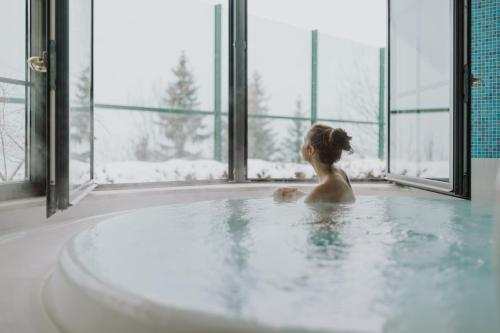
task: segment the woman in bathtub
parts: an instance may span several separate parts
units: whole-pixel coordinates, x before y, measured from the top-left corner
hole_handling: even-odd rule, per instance
[[[355,201],[355,197],[348,177],[344,171],[335,165],[335,164],[341,157],[343,151],[352,151],[350,143],[351,138],[342,128],[333,128],[325,125],[317,124],[310,128],[304,139],[301,151],[303,159],[312,165],[319,179],[320,183],[307,195],[295,188],[281,188],[275,191],[273,196],[276,201],[294,201],[305,196],[305,203],[347,203]]]

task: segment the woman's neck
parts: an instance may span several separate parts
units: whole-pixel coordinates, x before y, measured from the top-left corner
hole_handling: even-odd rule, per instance
[[[320,182],[322,182],[328,177],[331,175],[333,169],[333,165],[329,165],[322,163],[318,161],[311,161],[311,164],[319,178]]]

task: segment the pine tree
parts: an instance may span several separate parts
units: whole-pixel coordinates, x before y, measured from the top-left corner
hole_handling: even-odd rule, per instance
[[[175,115],[162,113],[158,115],[156,123],[160,126],[167,143],[160,144],[161,148],[160,154],[165,158],[184,158],[188,157],[195,158],[199,156],[199,153],[192,153],[187,151],[186,146],[190,143],[197,143],[210,137],[210,134],[203,133],[204,129],[203,118],[197,115],[190,116],[184,115]],[[177,65],[172,71],[175,77],[175,81],[170,84],[167,89],[166,94],[161,103],[169,108],[184,110],[189,112],[195,110],[199,103],[197,95],[198,88],[193,74],[188,67],[188,60],[183,52],[180,57]]]
[[[272,160],[276,152],[275,137],[270,123],[268,119],[249,117],[248,120],[248,157],[257,159]],[[249,115],[266,115],[268,112],[268,108],[266,104],[266,97],[265,92],[262,86],[262,79],[260,73],[254,72],[252,79],[248,87],[248,111]]]
[[[286,158],[296,163],[302,162],[301,149],[304,137],[308,128],[308,123],[303,120],[295,119],[292,124],[287,130],[287,135],[286,140],[284,143],[285,150],[287,154]],[[303,110],[303,105],[302,100],[299,96],[296,101],[296,107],[294,113],[294,118],[301,118],[305,117]]]
[[[78,80],[75,86],[75,98],[73,101],[75,108],[70,115],[70,140],[75,143],[82,144],[78,152],[74,150],[72,152],[72,158],[85,162],[89,162],[90,156],[90,147],[88,144],[92,138],[91,137],[90,97],[91,89],[90,71],[88,67],[82,71]]]

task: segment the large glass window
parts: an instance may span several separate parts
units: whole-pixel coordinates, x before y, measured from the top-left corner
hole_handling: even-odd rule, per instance
[[[0,7],[0,29],[2,33],[0,59],[0,183],[23,181],[29,178],[27,155],[27,125],[28,121],[26,103],[27,90],[26,83],[26,2],[17,0],[2,0]]]
[[[96,1],[95,20],[95,177],[99,183],[125,183],[227,179],[227,7],[201,0],[112,0],[108,1]]]
[[[446,181],[451,178],[450,170],[451,130],[451,80],[452,56],[451,52],[452,30],[451,24],[452,10],[452,2],[448,0],[391,0],[390,52],[390,173],[400,175]]]
[[[311,124],[320,123],[343,128],[353,137],[354,155],[345,154],[339,163],[353,179],[382,178],[385,170],[384,150],[384,78],[386,6],[385,1],[306,1],[248,1],[249,20],[248,26],[248,178],[259,179],[285,178],[290,179],[306,179],[315,176],[312,168],[301,160],[300,149],[304,136]],[[358,13],[360,8],[365,8],[368,15]]]
[[[353,154],[345,154],[339,163],[353,179],[382,178],[386,170],[385,158],[388,153],[390,177],[423,178],[428,183],[450,186],[453,173],[451,154],[452,114],[452,0],[390,0],[390,55],[386,51],[386,0],[318,0],[313,2],[297,0],[247,0],[248,18],[239,10],[233,13],[236,23],[247,21],[248,44],[239,43],[245,33],[237,23],[231,28],[238,39],[229,45],[228,0],[120,0],[94,1],[69,1],[69,71],[55,71],[69,74],[69,87],[60,87],[63,80],[55,80],[61,96],[69,89],[69,176],[56,168],[56,174],[69,182],[71,192],[93,179],[102,184],[210,180],[228,179],[229,126],[233,127],[232,163],[241,181],[246,170],[249,179],[310,179],[314,177],[313,169],[302,160],[300,151],[304,136],[312,124],[321,123],[343,128],[352,136]],[[1,46],[9,52],[0,53],[0,181],[6,194],[11,187],[42,194],[47,172],[46,163],[60,158],[47,151],[46,142],[51,141],[54,125],[45,121],[55,113],[46,114],[47,76],[43,70],[27,71],[26,59],[46,56],[46,4],[35,1],[4,0],[0,6],[0,27],[3,32]],[[247,81],[248,169],[244,170],[244,111],[242,90],[235,91],[235,124],[229,124],[229,51],[235,56],[233,72],[238,90],[243,87],[244,59],[248,60]],[[385,65],[387,57],[390,71],[389,100],[385,98]],[[65,114],[55,134],[66,134]],[[455,125],[461,131],[461,110],[456,110]],[[56,146],[66,152],[66,143],[56,139]],[[387,126],[390,146],[385,146]],[[387,120],[384,112],[387,102],[389,111]]]

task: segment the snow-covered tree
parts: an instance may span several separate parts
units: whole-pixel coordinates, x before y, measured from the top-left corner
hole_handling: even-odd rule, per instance
[[[308,128],[308,122],[303,120],[295,119],[292,124],[288,127],[287,131],[287,135],[284,143],[283,144],[285,156],[284,160],[289,160],[296,163],[300,163],[302,161],[301,152],[301,148],[303,141],[305,135]],[[303,108],[303,103],[301,97],[299,96],[296,101],[296,106],[293,115],[297,118],[302,117],[306,117]]]
[[[78,146],[76,149],[72,148],[72,158],[85,162],[89,162],[90,158],[90,147],[89,143],[91,139],[91,133],[90,100],[91,86],[90,71],[88,67],[81,71],[81,73],[74,87],[75,91],[74,100],[72,101],[73,107],[70,117],[70,139],[72,143],[76,143]]]
[[[188,157],[195,158],[199,156],[199,152],[195,153],[188,151],[187,146],[191,143],[197,143],[210,137],[210,134],[205,133],[205,128],[202,117],[198,115],[180,115],[176,114],[160,113],[155,123],[160,126],[166,142],[160,144],[160,153],[165,158],[184,158]],[[183,52],[180,57],[177,65],[172,71],[176,79],[169,85],[161,104],[171,109],[184,110],[188,112],[196,109],[199,105],[197,93],[198,89],[196,84],[194,75],[188,67],[188,59]]]
[[[275,156],[276,151],[275,138],[270,121],[264,118],[252,117],[250,115],[264,116],[269,112],[266,103],[267,98],[262,83],[261,75],[257,72],[252,75],[251,81],[248,86],[248,112],[249,116],[248,121],[248,157],[257,159],[272,160]]]

